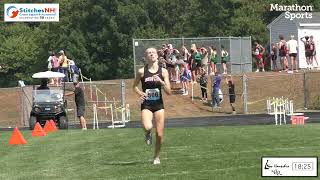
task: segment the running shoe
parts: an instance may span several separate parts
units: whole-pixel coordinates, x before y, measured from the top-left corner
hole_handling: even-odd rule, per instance
[[[153,162],[154,165],[160,164],[160,158],[155,158]]]

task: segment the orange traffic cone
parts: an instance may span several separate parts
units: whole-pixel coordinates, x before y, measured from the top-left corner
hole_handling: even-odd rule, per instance
[[[48,133],[53,132],[53,128],[49,120],[47,120],[44,127],[44,131]]]
[[[10,139],[8,143],[11,145],[25,144],[27,143],[23,136],[19,130],[18,127],[15,127]]]
[[[50,122],[51,125],[54,133],[56,131],[58,130],[54,121],[51,119]]]
[[[32,136],[46,136],[47,134],[43,129],[39,123],[38,121],[35,126],[33,131],[32,132]]]

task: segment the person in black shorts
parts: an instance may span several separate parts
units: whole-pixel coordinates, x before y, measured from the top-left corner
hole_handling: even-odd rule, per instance
[[[280,39],[279,43],[276,45],[278,45],[279,53],[281,68],[280,72],[281,71],[283,71],[288,72],[288,66],[287,51],[288,47],[287,49],[287,42],[285,40],[283,35],[279,35],[279,39]]]
[[[271,55],[272,65],[273,71],[278,71],[277,62],[276,63],[277,57],[277,51],[278,51],[276,46],[275,43],[272,43],[271,46],[271,52],[270,50]]]
[[[307,69],[310,69],[311,71],[312,67],[311,57],[312,55],[312,48],[311,43],[309,39],[309,36],[304,36],[306,37],[301,37],[300,40],[304,43],[305,49],[305,54],[307,65]]]
[[[85,102],[84,93],[81,87],[80,86],[79,82],[74,82],[75,89],[74,92],[75,96],[75,100],[77,112],[77,116],[79,119],[82,130],[87,130],[86,121],[84,117],[85,111]]]
[[[160,152],[161,146],[163,142],[164,120],[165,122],[164,113],[164,107],[161,90],[161,87],[163,87],[166,94],[170,95],[171,91],[168,71],[166,69],[159,67],[158,62],[158,56],[156,48],[147,48],[145,54],[146,66],[138,70],[133,86],[133,90],[139,95],[142,101],[141,106],[141,111],[142,123],[145,133],[145,141],[148,145],[152,145],[152,127],[153,129],[152,118],[154,117],[156,125],[156,141],[154,159],[153,164],[160,164]],[[138,87],[140,80],[142,85],[142,92]]]
[[[226,81],[228,86],[229,92],[229,99],[230,105],[232,109],[232,114],[236,114],[235,106],[234,105],[236,97],[235,90],[235,86],[231,76],[230,74],[227,78],[226,76]]]

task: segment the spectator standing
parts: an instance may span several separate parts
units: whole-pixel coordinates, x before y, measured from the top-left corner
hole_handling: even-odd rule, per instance
[[[224,46],[221,46],[221,61],[223,68],[223,74],[227,74],[227,62],[228,62],[230,61],[229,54],[227,50],[225,50]]]
[[[202,68],[201,71],[201,76],[199,78],[199,82],[202,94],[202,96],[201,100],[203,101],[207,101],[207,83],[208,81],[207,74],[204,68]]]
[[[59,72],[60,65],[59,60],[57,57],[55,52],[53,51],[52,50],[51,54],[48,60],[48,62],[50,58],[50,61],[52,61],[52,67],[51,71],[55,72]],[[54,84],[58,86],[60,83],[60,78],[54,78]]]
[[[265,51],[265,49],[262,45],[257,42],[253,43],[255,44],[254,53],[256,60],[256,65],[257,69],[256,72],[259,72],[260,71],[260,67],[264,73],[265,71],[264,66],[263,55]]]
[[[71,60],[69,61],[70,65],[70,70],[73,83],[74,82],[78,82],[79,77],[80,73],[80,72],[74,61],[75,60]]]
[[[309,39],[309,36],[304,36],[306,37],[301,37],[300,40],[304,43],[305,49],[305,54],[307,65],[307,69],[310,69],[310,71],[313,67],[311,62],[312,52],[313,54],[312,50],[311,43]]]
[[[280,40],[278,44],[279,52],[280,60],[281,68],[280,73],[283,70],[288,71],[288,67],[287,52],[287,43],[284,38],[283,35],[279,35],[279,38]]]
[[[234,105],[236,97],[235,90],[235,85],[231,75],[227,77],[226,76],[226,81],[228,86],[229,94],[229,99],[230,105],[232,109],[232,114],[236,114],[235,106]]]
[[[312,64],[313,67],[313,59],[316,63],[316,67],[320,66],[318,64],[318,62],[316,56],[316,46],[312,35],[311,34],[310,39],[311,46],[312,56],[310,57]]]
[[[272,64],[273,68],[274,71],[278,71],[277,62],[277,47],[273,42],[271,45],[271,52],[270,50]]]
[[[186,45],[182,45],[181,50],[181,55],[182,57],[184,62],[187,63],[188,63],[188,60],[190,56],[190,54],[185,46]]]
[[[216,65],[218,62],[218,56],[216,48],[213,46],[211,46],[210,49],[210,60],[211,72],[213,76],[217,71]]]
[[[220,107],[220,103],[221,101],[219,95],[221,81],[221,77],[219,73],[217,73],[213,76],[212,85],[213,83],[212,92],[212,102],[213,108],[215,108]]]
[[[205,47],[201,47],[200,51],[201,53],[201,67],[200,72],[202,68],[203,69],[204,69],[207,74],[208,70],[208,55],[209,57],[207,49]]]
[[[47,66],[48,70],[49,71],[53,71],[53,59],[54,53],[55,52],[51,51],[49,57],[47,61],[48,63],[48,68]],[[54,78],[50,78],[49,80],[49,84],[54,84]]]
[[[179,74],[180,70],[180,52],[176,49],[174,49],[173,52],[172,59],[172,63],[174,66],[173,79],[176,83],[180,83],[180,72]]]
[[[174,63],[176,59],[174,58],[176,58],[174,54],[174,50],[172,44],[168,44],[167,47],[167,49],[165,51],[165,57],[166,67],[168,71],[169,75],[169,77],[170,81],[174,81],[175,76],[174,78],[175,68]]]
[[[296,72],[298,72],[298,63],[296,57],[297,57],[298,49],[298,44],[297,40],[294,39],[294,35],[291,35],[290,38],[291,38],[287,43],[288,47],[289,55],[291,62],[291,71],[293,72],[295,68]]]
[[[87,130],[86,121],[84,117],[85,111],[85,102],[84,93],[81,87],[80,88],[80,83],[78,81],[74,82],[74,84],[75,89],[74,92],[75,96],[75,100],[77,112],[77,116],[79,119],[82,130]]]
[[[191,70],[190,72],[189,67],[187,63],[183,63],[182,73],[181,77],[182,87],[183,94],[181,95],[188,95],[188,91],[189,83],[191,80]]]
[[[60,54],[59,59],[61,73],[65,74],[65,78],[64,81],[67,82],[69,81],[69,60],[65,54],[64,50],[60,50],[59,53]]]
[[[198,72],[197,74],[198,70],[197,72],[198,67],[201,67],[201,54],[199,53],[195,44],[192,44],[191,47],[191,51],[190,49],[191,55],[191,62],[190,60],[191,64],[192,79],[192,83],[196,83],[197,76]]]

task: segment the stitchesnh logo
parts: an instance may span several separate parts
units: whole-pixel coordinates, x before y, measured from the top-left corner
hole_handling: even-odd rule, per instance
[[[9,22],[51,22],[49,21],[55,22],[59,21],[59,4],[35,4],[29,3],[31,4],[5,4],[4,7],[4,21]]]
[[[19,10],[15,7],[17,6],[11,6],[7,9],[6,13],[9,18],[14,18],[18,16]]]
[[[297,5],[299,4],[288,5],[270,4],[270,11],[274,11],[285,12],[285,18],[292,20],[295,19],[311,19],[312,17],[313,5]]]

